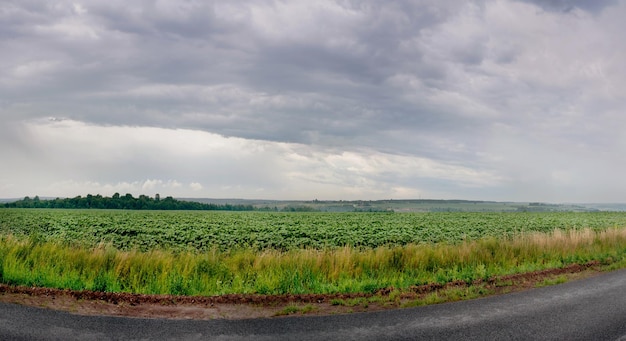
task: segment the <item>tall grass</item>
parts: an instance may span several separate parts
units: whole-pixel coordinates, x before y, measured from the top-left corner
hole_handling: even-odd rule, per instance
[[[626,265],[626,228],[613,228],[601,231],[595,231],[588,229],[525,234],[510,238],[487,238],[455,244],[410,245],[369,249],[347,247],[323,250],[306,249],[286,251],[242,249],[227,251],[190,252],[152,251],[121,251],[106,245],[100,245],[94,248],[82,248],[58,242],[44,242],[37,238],[21,239],[11,236],[0,236],[0,282],[18,285],[154,294],[209,295],[236,293],[280,294],[370,292],[389,287],[402,288],[429,283],[443,283],[459,280],[470,282],[479,279],[486,279],[492,276],[561,267],[569,264],[596,261]]]

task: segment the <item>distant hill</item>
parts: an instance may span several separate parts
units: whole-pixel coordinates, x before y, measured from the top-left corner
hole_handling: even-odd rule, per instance
[[[585,212],[605,210],[616,211],[626,211],[626,204],[555,204],[535,202],[505,202],[461,200],[410,199],[402,200],[375,200],[371,201],[363,200],[348,201],[338,200],[312,200],[308,201],[286,200],[225,199],[199,198],[183,198],[179,200],[203,202],[201,203],[251,205],[258,209],[265,210],[274,209],[281,210],[288,207],[311,207],[317,211],[330,212],[343,212],[366,211],[378,212],[383,211],[406,212],[517,212],[521,211],[536,212],[572,211],[579,212]]]
[[[568,203],[556,204],[536,202],[506,202],[462,200],[410,199],[394,200],[354,200],[350,201],[338,200],[278,200],[223,198],[175,198],[169,197],[162,199],[157,197],[152,198],[142,195],[136,198],[129,194],[122,196],[116,194],[112,198],[95,195],[80,196],[73,198],[28,197],[21,199],[0,199],[0,206],[7,207],[73,208],[130,209],[168,209],[191,210],[224,210],[287,211],[355,212],[553,212],[557,211],[580,212],[607,211],[626,211],[626,204],[616,203],[592,203],[576,204]]]
[[[596,209],[602,211],[626,211],[626,203],[589,203],[585,204],[579,204],[581,205],[591,209]]]

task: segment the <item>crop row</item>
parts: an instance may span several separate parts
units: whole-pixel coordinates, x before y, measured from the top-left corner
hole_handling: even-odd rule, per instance
[[[548,232],[558,229],[564,230],[589,228],[595,230],[626,226],[626,213],[610,212],[490,213],[300,213],[156,211],[16,209],[15,209],[0,209],[0,234],[20,236],[92,246],[105,243],[122,250],[138,249],[144,251],[157,249],[180,250],[207,250],[214,249],[227,250],[240,248],[289,250],[302,248],[321,249],[349,246],[360,248],[372,248],[387,245],[426,244],[443,242],[452,243],[489,237],[509,237],[528,232]]]

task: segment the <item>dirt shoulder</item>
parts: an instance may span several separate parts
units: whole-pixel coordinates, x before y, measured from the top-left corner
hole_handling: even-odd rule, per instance
[[[598,263],[593,262],[581,265],[575,264],[566,267],[491,278],[485,281],[481,280],[470,283],[459,281],[445,284],[432,284],[412,287],[401,291],[390,288],[371,294],[250,295],[193,296],[151,295],[66,290],[34,287],[12,286],[0,284],[0,302],[6,302],[65,311],[83,315],[102,315],[144,318],[191,319],[231,319],[264,318],[291,315],[327,315],[393,309],[404,307],[460,300],[519,291],[541,286],[555,284],[596,275],[602,272]]]

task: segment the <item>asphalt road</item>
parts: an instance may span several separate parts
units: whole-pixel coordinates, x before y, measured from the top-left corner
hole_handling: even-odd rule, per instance
[[[228,340],[423,340],[617,340],[626,341],[626,269],[574,282],[517,293],[469,301],[408,309],[371,313],[318,317],[293,317],[234,321],[224,320],[203,321],[142,319],[111,317],[80,316],[62,312],[8,304],[0,304],[0,340]]]

